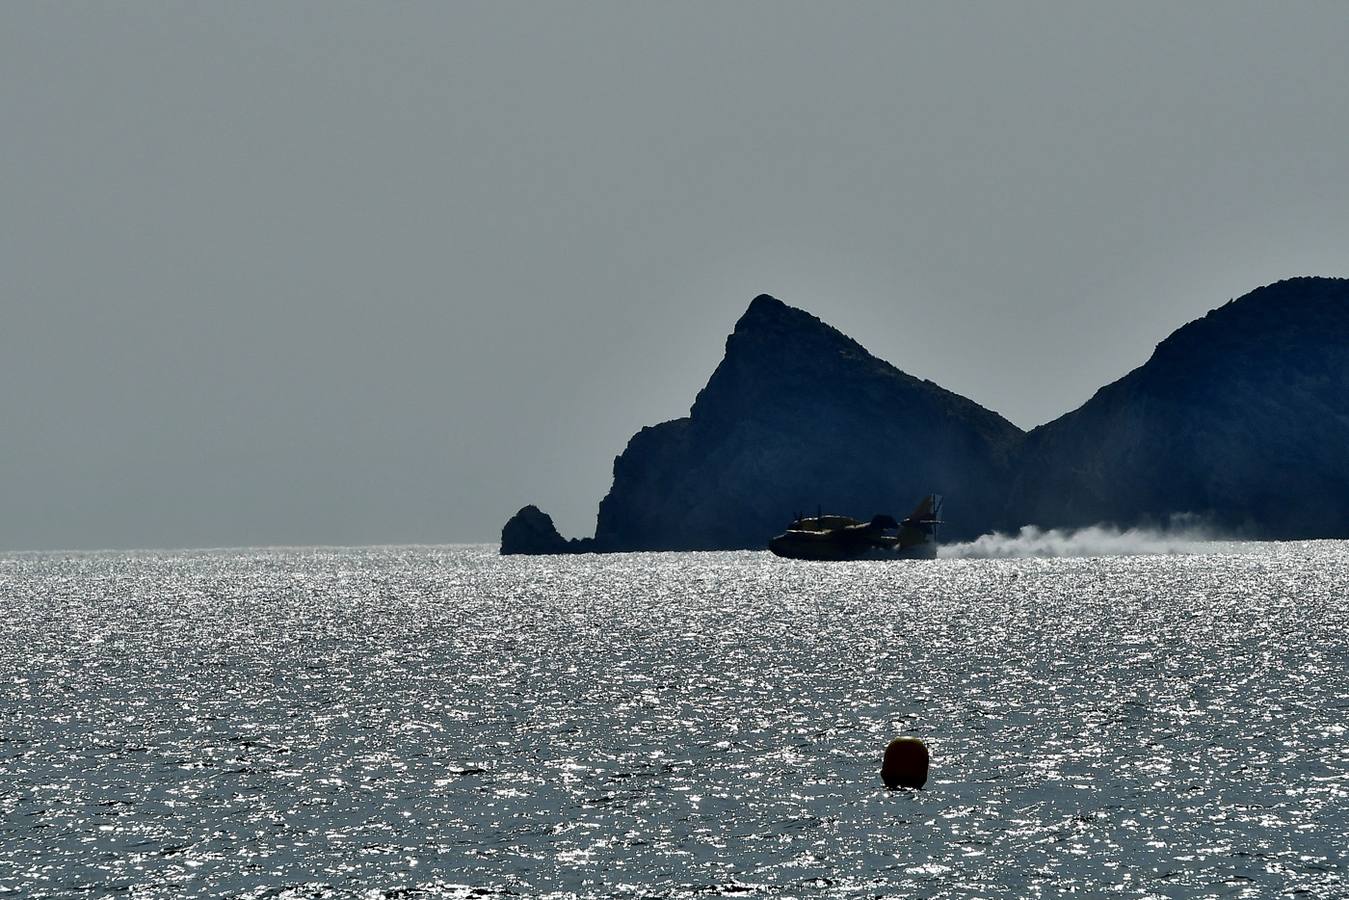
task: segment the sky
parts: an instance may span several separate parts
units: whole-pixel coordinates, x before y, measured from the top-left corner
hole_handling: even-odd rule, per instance
[[[1342,3],[723,3],[241,3],[5,3],[0,15],[0,550],[489,542],[521,504],[538,503],[571,536],[590,534],[617,455],[640,427],[686,414],[749,300],[764,292],[814,313],[908,373],[930,379],[1030,428],[1065,413],[1141,363],[1174,328],[1260,285],[1298,274],[1349,276],[1349,12]]]

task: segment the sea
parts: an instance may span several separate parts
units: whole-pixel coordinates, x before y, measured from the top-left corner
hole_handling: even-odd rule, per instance
[[[470,898],[917,897],[1349,897],[1349,542],[1232,543],[1032,534],[945,548],[937,561],[797,562],[755,552],[499,557],[494,546],[4,554],[0,562],[0,897]],[[877,776],[885,743],[904,734],[926,742],[932,765],[923,789],[887,789]]]

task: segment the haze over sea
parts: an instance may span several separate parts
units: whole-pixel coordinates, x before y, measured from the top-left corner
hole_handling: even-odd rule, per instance
[[[0,683],[4,683],[0,759],[0,892],[26,896],[458,897],[519,895],[569,897],[813,896],[1054,897],[1067,893],[1137,897],[1345,897],[1349,822],[1349,542],[1108,545],[1109,552],[1164,548],[1163,554],[1051,557],[1024,554],[1093,551],[1027,537],[1015,557],[810,565],[749,552],[502,558],[490,546],[0,555]],[[934,764],[926,789],[886,791],[876,775],[885,741],[904,732],[927,740]],[[999,548],[966,546],[949,552],[997,557]]]

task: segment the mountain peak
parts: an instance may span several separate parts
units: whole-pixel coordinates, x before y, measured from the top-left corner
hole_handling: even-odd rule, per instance
[[[735,333],[779,330],[794,323],[798,327],[812,322],[824,325],[817,318],[802,310],[795,308],[768,294],[760,294],[752,300],[744,313],[736,323],[734,329]]]
[[[768,294],[759,294],[751,302],[747,310],[747,314],[757,311],[779,310],[787,308],[787,305],[780,300]]]
[[[789,305],[771,295],[761,294],[753,299],[727,339],[727,355],[739,355],[748,352],[759,358],[798,359],[842,354],[870,358],[870,354],[855,341],[807,311]]]

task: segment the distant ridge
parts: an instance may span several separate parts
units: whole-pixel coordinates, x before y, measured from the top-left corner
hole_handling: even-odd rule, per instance
[[[1127,524],[1164,521],[1174,513],[1191,513],[1219,528],[1256,538],[1349,537],[1349,279],[1302,277],[1261,287],[1185,325],[1160,343],[1148,362],[1099,391],[1082,407],[1030,432],[1008,506],[1011,518],[1048,525],[1077,526],[1106,521]]]
[[[1172,514],[1190,513],[1215,526],[1255,538],[1349,537],[1349,279],[1304,277],[1264,286],[1184,326],[1163,341],[1144,365],[1102,389],[1080,408],[1026,434],[1003,418],[965,398],[904,373],[819,319],[767,295],[756,296],[727,339],[725,356],[685,417],[640,430],[615,462],[613,486],[600,504],[596,537],[567,543],[539,510],[526,506],[503,530],[502,553],[760,548],[798,512],[825,509],[858,517],[906,509],[929,490],[945,493],[952,520],[943,536],[958,539],[1029,522],[1045,527],[1165,522]]]

